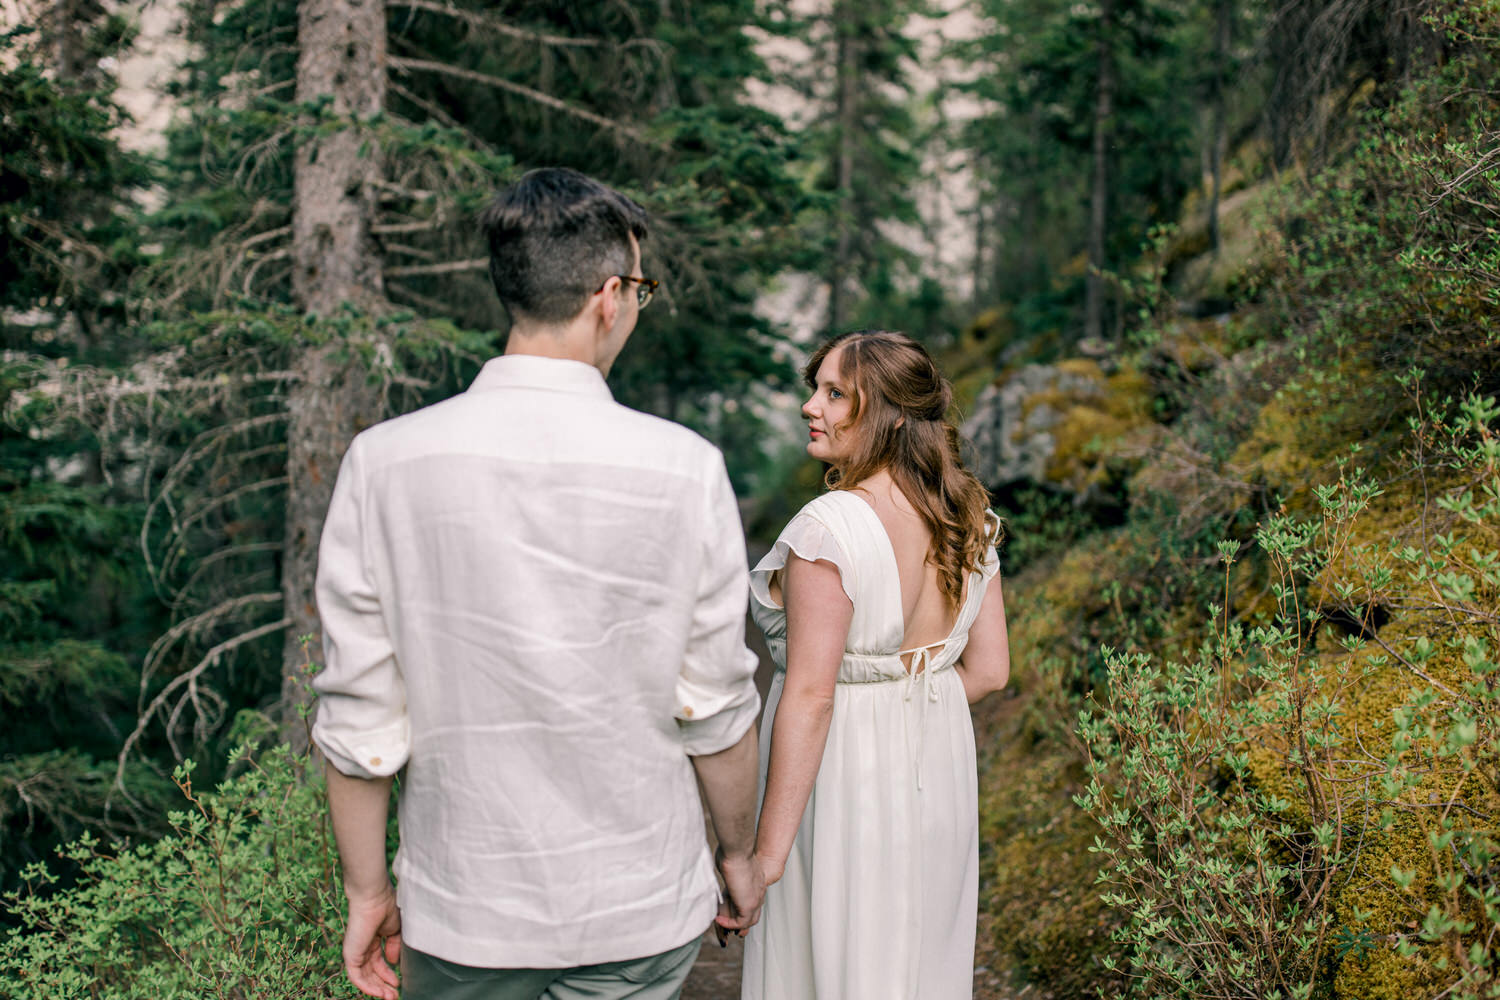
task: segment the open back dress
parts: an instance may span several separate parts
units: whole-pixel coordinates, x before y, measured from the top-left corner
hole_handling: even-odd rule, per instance
[[[903,647],[903,611],[896,556],[876,510],[852,491],[835,490],[814,499],[791,520],[771,550],[752,571],[752,616],[765,634],[776,668],[768,697],[761,737],[761,797],[786,666],[786,614],[770,593],[771,579],[793,553],[808,561],[826,560],[836,566],[854,610],[837,679],[833,712],[822,762],[781,880],[769,888],[760,922],[748,934],[744,964],[742,1000],[947,1000],[972,997],[978,873],[976,749],[968,703],[955,665],[999,561],[991,546],[981,571],[970,573],[961,607],[947,639],[914,650]],[[989,522],[992,541],[999,522]]]

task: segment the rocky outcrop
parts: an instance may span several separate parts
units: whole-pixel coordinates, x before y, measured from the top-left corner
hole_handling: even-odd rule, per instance
[[[1074,494],[1080,501],[1086,499],[1106,477],[1104,446],[1149,426],[1150,392],[1144,378],[1129,369],[1107,376],[1094,360],[1070,359],[1055,364],[1026,365],[1011,372],[979,394],[972,416],[962,426],[967,461],[987,487],[998,491],[1027,481]]]
[[[968,450],[966,457],[971,467],[987,486],[995,488],[1026,480],[1041,481],[1057,449],[1056,430],[1065,417],[1064,400],[1096,399],[1103,394],[1102,380],[1087,373],[1066,370],[1061,365],[1039,365],[1023,366],[981,392],[971,415],[960,428]]]

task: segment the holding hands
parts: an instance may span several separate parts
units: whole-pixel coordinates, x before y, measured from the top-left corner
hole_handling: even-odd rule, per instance
[[[730,857],[721,848],[716,852],[715,865],[725,885],[725,897],[719,905],[719,913],[714,922],[715,932],[721,946],[725,944],[729,933],[736,933],[742,936],[758,921],[768,883],[759,858],[753,854]]]

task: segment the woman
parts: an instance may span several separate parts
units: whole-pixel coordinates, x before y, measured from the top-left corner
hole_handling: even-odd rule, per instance
[[[952,391],[925,350],[903,334],[865,330],[836,338],[816,351],[803,374],[813,394],[802,410],[809,424],[808,454],[828,464],[827,492],[803,507],[752,573],[752,611],[778,665],[768,697],[761,759],[767,762],[755,855],[770,886],[760,924],[748,933],[742,994],[745,1000],[938,1000],[971,996],[977,896],[977,800],[975,746],[968,705],[1007,682],[1009,667],[1005,616],[994,545],[1000,529],[982,485],[960,465],[955,427],[945,419]]]

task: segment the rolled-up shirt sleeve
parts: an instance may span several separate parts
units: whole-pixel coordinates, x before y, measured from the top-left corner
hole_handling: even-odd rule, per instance
[[[322,627],[325,665],[312,681],[319,698],[312,739],[331,763],[344,775],[369,778],[391,776],[405,764],[410,752],[410,728],[406,705],[406,689],[365,554],[366,493],[357,438],[342,461],[320,542],[315,594]]]
[[[676,688],[678,723],[686,752],[693,757],[714,753],[734,745],[753,724],[759,714],[760,700],[754,681],[757,659],[745,646],[745,622],[749,591],[748,569],[738,508],[721,456],[715,451],[707,487],[702,560],[689,639]]]

